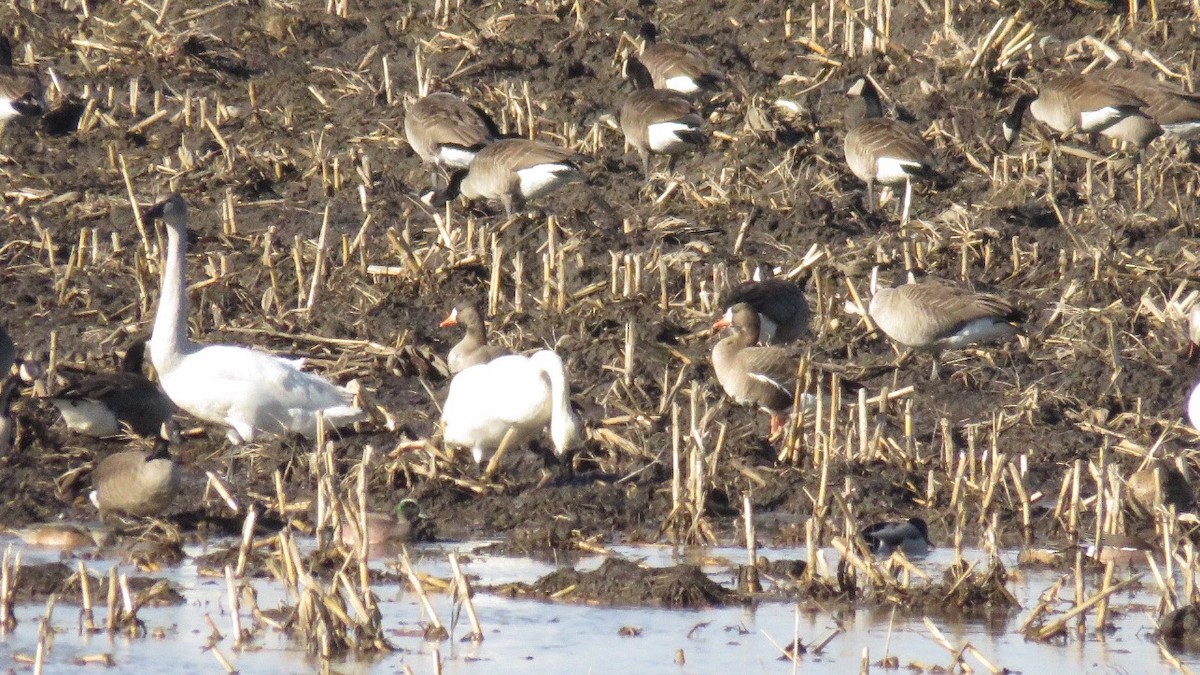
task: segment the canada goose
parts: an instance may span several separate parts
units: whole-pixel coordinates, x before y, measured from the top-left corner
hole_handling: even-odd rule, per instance
[[[1024,94],[1018,98],[1002,127],[1007,149],[1013,145],[1018,137],[1027,111],[1036,119],[1059,133],[1101,134],[1130,142],[1142,148],[1161,132],[1145,112],[1146,102],[1128,89],[1101,78],[1089,75],[1067,75],[1043,83],[1036,94]],[[1117,124],[1127,119],[1131,120],[1121,127]]]
[[[659,89],[666,89],[685,94],[694,94],[702,90],[717,91],[725,76],[722,72],[713,68],[707,57],[694,47],[669,43],[661,43],[657,41],[658,33],[656,26],[650,22],[644,22],[641,27],[639,33],[644,42],[640,57],[642,62],[651,74],[654,86]]]
[[[1158,79],[1139,71],[1123,68],[1113,68],[1092,73],[1094,77],[1126,89],[1144,101],[1146,105],[1142,110],[1162,134],[1189,141],[1200,135],[1200,94],[1189,92],[1178,86]],[[1138,115],[1123,119],[1114,126],[1114,136],[1127,140],[1143,135],[1153,134],[1143,145],[1153,139],[1155,129],[1143,130],[1144,121]],[[1121,129],[1124,124],[1129,129]]]
[[[421,510],[415,499],[407,498],[400,501],[391,513],[368,512],[365,516],[366,524],[366,541],[369,546],[393,543],[404,543],[419,537]],[[359,523],[343,522],[341,530],[343,544],[351,548],[358,543]]]
[[[1186,477],[1176,466],[1162,459],[1153,461],[1131,475],[1128,480],[1127,496],[1130,502],[1145,514],[1152,517],[1158,507],[1173,508],[1178,513],[1194,510],[1196,505],[1194,493]]]
[[[528,200],[543,196],[570,183],[584,180],[578,165],[588,157],[562,148],[523,139],[502,139],[489,144],[479,151],[467,169],[460,169],[452,173],[447,188],[433,192],[430,202],[433,206],[441,206],[460,194],[470,200],[478,199],[497,200],[503,204],[507,217],[513,216],[515,208],[521,206]]]
[[[579,422],[570,406],[566,369],[559,355],[550,350],[541,350],[529,356],[509,355],[464,370],[453,377],[442,414],[445,442],[448,446],[469,447],[477,464],[503,444],[507,447],[518,445],[537,434],[548,425],[556,453],[560,455],[575,445],[579,434]]]
[[[1024,314],[1009,302],[993,295],[974,292],[949,282],[930,278],[892,288],[878,287],[876,275],[872,276],[873,293],[867,311],[879,328],[893,340],[911,349],[931,350],[934,356],[932,377],[937,378],[939,352],[946,349],[955,349],[979,342],[1003,340],[1018,334],[1017,323],[1023,321]]]
[[[19,117],[36,117],[42,115],[46,108],[42,83],[37,73],[29,69],[14,67],[12,61],[12,48],[7,36],[0,36],[0,135],[8,122]]]
[[[159,438],[151,451],[137,450],[122,451],[108,456],[101,460],[92,471],[93,490],[90,501],[103,513],[115,512],[137,517],[150,517],[159,515],[170,505],[178,491],[180,480],[180,469],[171,457],[167,439]]]
[[[10,337],[2,326],[0,329],[0,380],[7,378],[16,362],[16,348]]]
[[[874,187],[876,183],[891,186],[904,185],[906,189],[902,220],[906,220],[911,198],[911,182],[913,178],[929,178],[936,175],[935,160],[927,143],[915,129],[903,122],[883,117],[883,110],[878,91],[868,77],[858,76],[846,91],[847,96],[859,99],[847,106],[845,115],[847,131],[844,141],[844,153],[851,171],[868,185],[868,203],[875,207]]]
[[[114,532],[106,527],[89,526],[65,522],[51,522],[33,525],[23,528],[15,528],[6,531],[22,540],[25,544],[37,547],[70,550],[84,548],[93,548],[110,544],[115,538]]]
[[[790,280],[779,278],[768,278],[760,280],[756,278],[739,284],[732,289],[726,304],[730,307],[740,303],[748,304],[760,317],[759,343],[766,345],[783,345],[796,341],[808,333],[811,311],[801,288]]]
[[[363,411],[353,405],[353,393],[318,376],[301,370],[302,360],[289,360],[245,347],[232,345],[201,345],[193,343],[187,338],[186,253],[187,203],[176,193],[152,209],[148,217],[162,217],[167,229],[167,255],[159,301],[150,343],[150,353],[162,388],[177,406],[197,418],[227,427],[227,438],[232,443],[250,442],[263,434],[297,433],[310,438],[317,434],[318,414],[323,414],[327,428],[334,429],[365,419]]]
[[[16,429],[14,419],[11,412],[11,405],[19,393],[18,389],[22,383],[22,379],[17,374],[11,374],[3,377],[0,381],[0,455],[6,453],[12,448]]]
[[[119,372],[94,375],[49,397],[50,402],[59,410],[69,428],[74,432],[95,437],[115,436],[122,431],[122,425],[128,426],[135,433],[145,437],[155,435],[174,412],[174,405],[164,392],[155,384],[142,375],[145,345],[145,340],[136,340],[128,347]]]
[[[716,376],[724,391],[738,404],[760,407],[771,415],[770,435],[774,437],[783,427],[793,405],[793,383],[796,373],[796,363],[787,351],[778,347],[759,347],[760,315],[748,304],[743,302],[735,305],[712,325],[715,330],[732,326],[733,334],[721,340],[713,347],[711,357]]]
[[[454,375],[471,366],[490,362],[497,358],[511,354],[509,350],[501,346],[488,344],[483,320],[475,306],[470,303],[460,303],[452,309],[451,313],[440,323],[440,328],[461,325],[465,328],[465,336],[449,352],[447,362],[450,373]]]
[[[899,549],[909,556],[922,556],[927,554],[934,546],[929,537],[928,526],[922,518],[914,517],[906,521],[889,521],[872,524],[860,530],[860,535],[872,553],[881,556],[890,556],[895,550]]]
[[[479,111],[455,95],[444,92],[436,92],[416,100],[406,99],[404,125],[406,137],[410,145],[422,161],[433,166],[435,182],[438,169],[450,170],[467,168],[478,152],[493,139],[493,129]]]
[[[626,140],[638,153],[642,161],[643,174],[648,180],[650,173],[650,153],[669,155],[668,172],[672,172],[679,154],[707,143],[707,135],[702,131],[703,120],[689,101],[667,89],[655,89],[649,72],[643,63],[631,56],[625,63],[626,76],[634,83],[635,91],[625,99],[620,112],[620,125]]]

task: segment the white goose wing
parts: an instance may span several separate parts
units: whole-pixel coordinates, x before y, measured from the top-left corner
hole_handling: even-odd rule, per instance
[[[482,364],[472,366],[458,373],[452,381],[442,417],[446,427],[446,440],[453,444],[469,446],[496,446],[510,427],[516,427],[522,437],[545,426],[550,421],[551,407],[550,387],[544,374],[527,356],[510,355]]]

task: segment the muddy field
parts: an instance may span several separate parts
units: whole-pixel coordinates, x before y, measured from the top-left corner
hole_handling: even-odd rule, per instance
[[[961,519],[964,540],[977,543],[989,521],[1008,544],[1022,539],[1021,500],[1006,465],[1022,467],[1036,541],[1064,545],[1067,515],[1050,511],[1074,460],[1109,463],[1128,477],[1153,445],[1160,456],[1194,458],[1183,404],[1199,369],[1185,362],[1184,301],[1200,268],[1192,245],[1200,174],[1193,149],[1157,140],[1140,167],[1102,145],[1099,162],[1057,151],[1034,125],[1007,157],[994,149],[1000,121],[1015,98],[1050,73],[1080,70],[1105,53],[1154,58],[1190,80],[1200,24],[1187,1],[1163,2],[1129,20],[1123,2],[958,3],[949,28],[939,7],[898,2],[883,52],[863,54],[862,25],[822,3],[810,12],[787,2],[638,3],[530,2],[454,7],[443,21],[430,3],[351,2],[341,17],[312,2],[165,3],[161,16],[148,4],[54,2],[0,9],[18,64],[36,65],[46,76],[53,113],[37,123],[10,126],[0,146],[0,319],[22,351],[51,362],[41,393],[90,371],[111,369],[130,334],[148,332],[157,298],[163,232],[138,229],[130,196],[142,207],[175,190],[191,203],[191,337],[308,356],[316,369],[341,383],[357,378],[374,404],[372,420],[337,442],[348,489],[365,445],[374,447],[369,501],[381,509],[410,494],[437,520],[442,539],[499,535],[512,550],[543,551],[587,542],[740,539],[743,495],[751,497],[763,542],[799,542],[814,510],[824,518],[823,537],[841,531],[843,520],[919,515],[929,521],[935,542],[949,542]],[[512,452],[497,480],[486,483],[465,453],[447,462],[437,426],[447,351],[460,335],[436,326],[457,299],[486,300],[495,293],[492,339],[518,350],[553,346],[567,361],[574,399],[587,419],[588,442],[568,460],[549,468],[532,452]],[[830,370],[876,394],[915,387],[870,415],[871,439],[859,444],[857,413],[847,408],[819,424],[809,415],[782,442],[768,443],[766,415],[729,405],[710,370],[711,325],[726,291],[762,262],[802,280],[814,309],[813,338],[796,349],[812,360],[811,390],[828,386]],[[417,54],[435,79],[490,112],[504,130],[583,151],[590,187],[614,206],[616,218],[598,211],[586,189],[568,188],[508,223],[499,208],[454,203],[444,220],[417,199],[431,177],[403,139],[403,96],[417,92]],[[698,45],[729,74],[729,88],[703,107],[715,139],[707,149],[681,161],[675,183],[660,169],[648,185],[618,132],[603,121],[626,94],[619,65],[645,19],[659,22],[664,39]],[[864,298],[873,265],[888,282],[903,278],[906,251],[914,267],[1011,298],[1030,313],[1025,336],[1005,346],[949,354],[941,381],[930,382],[928,355],[893,369],[897,351],[843,307],[852,288]],[[897,200],[874,210],[841,155],[845,79],[867,71],[878,79],[893,113],[925,131],[951,180],[941,189],[917,188],[908,235],[900,233]],[[19,447],[0,460],[6,494],[0,521],[9,527],[56,517],[89,518],[86,466],[122,444],[75,437],[32,391],[18,401]],[[243,500],[273,503],[273,472],[281,469],[291,503],[303,504],[314,492],[305,443],[287,440],[230,451],[221,429],[194,427],[178,450],[189,477],[171,518],[185,529],[238,529],[241,519],[205,488],[204,470],[227,477]],[[673,445],[681,452],[681,505],[672,507]],[[1035,38],[1028,48],[1002,54],[1027,23]],[[1098,488],[1085,467],[1083,497]],[[1148,524],[1128,513],[1127,530]]]

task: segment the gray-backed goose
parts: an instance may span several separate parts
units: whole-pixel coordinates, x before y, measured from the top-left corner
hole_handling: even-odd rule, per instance
[[[1017,323],[1023,320],[1023,313],[1009,302],[994,295],[978,293],[945,281],[928,278],[894,288],[874,287],[868,310],[870,316],[882,331],[895,341],[912,349],[930,350],[934,353],[933,376],[937,376],[937,355],[941,350],[961,348],[974,343],[1007,339],[1018,333]]]
[[[152,451],[132,450],[119,452],[106,457],[97,464],[92,473],[93,491],[90,498],[102,513],[116,512],[131,516],[148,517],[159,515],[170,505],[178,491],[181,470],[171,457],[167,439],[159,438]]]
[[[733,333],[718,342],[712,350],[712,362],[718,380],[725,392],[737,403],[759,407],[771,415],[771,437],[782,429],[793,404],[793,384],[796,373],[796,363],[787,351],[778,347],[758,346],[760,326],[759,314],[747,303],[738,303],[729,309],[723,317],[713,324],[714,330],[732,326]]]
[[[1043,83],[1036,93],[1019,96],[1003,126],[1006,147],[1011,147],[1019,135],[1025,113],[1029,112],[1036,119],[1059,133],[1101,134],[1130,142],[1142,148],[1161,132],[1146,113],[1147,103],[1129,89],[1094,75],[1066,75]]]
[[[731,307],[740,303],[748,304],[760,317],[759,342],[765,345],[782,345],[796,341],[808,333],[811,311],[801,288],[791,281],[781,278],[769,278],[761,280],[744,281],[732,289],[726,304]]]
[[[93,375],[50,396],[48,400],[59,410],[68,427],[74,432],[95,437],[117,436],[125,425],[138,435],[146,437],[155,435],[174,412],[174,406],[169,398],[156,383],[152,382],[142,374],[145,340],[136,340],[129,346],[123,359],[120,372]]]
[[[897,548],[909,556],[922,556],[928,554],[933,545],[929,537],[928,526],[922,518],[915,517],[905,521],[889,521],[872,524],[860,530],[860,535],[866,543],[869,550],[878,556],[890,556]]]
[[[38,117],[46,110],[43,86],[36,71],[13,66],[11,44],[6,36],[0,36],[0,134],[8,122],[19,117]]]
[[[651,74],[655,88],[672,90],[684,94],[692,94],[705,90],[713,91],[718,89],[725,76],[722,72],[713,68],[709,60],[697,49],[690,46],[657,42],[658,32],[656,26],[650,22],[645,22],[641,27],[639,33],[644,43],[640,58]]]
[[[451,376],[469,367],[489,362],[499,357],[511,354],[509,350],[501,346],[488,343],[483,319],[474,304],[464,302],[455,306],[450,313],[439,325],[445,327],[460,325],[465,329],[464,337],[450,351],[447,358],[447,363]]]
[[[562,148],[523,139],[502,139],[489,144],[480,151],[467,169],[460,169],[452,174],[446,189],[435,191],[429,203],[439,207],[460,194],[470,200],[481,199],[500,201],[509,217],[528,200],[539,198],[570,183],[584,180],[578,165],[588,157]]]
[[[869,78],[860,75],[847,90],[846,95],[857,98],[847,108],[845,113],[847,132],[844,142],[844,154],[852,172],[867,184],[869,202],[874,209],[874,187],[876,183],[889,186],[910,185],[913,178],[929,178],[936,174],[934,157],[927,143],[915,129],[903,122],[883,117],[883,110],[878,91]]]
[[[668,172],[672,172],[679,154],[704,145],[707,141],[707,136],[702,129],[703,120],[689,101],[669,90],[655,88],[650,73],[642,62],[631,56],[625,63],[626,77],[634,83],[635,91],[625,99],[620,111],[620,125],[626,140],[637,152],[641,158],[644,176],[650,177],[650,154],[664,154],[669,156]]]
[[[493,139],[492,127],[480,112],[455,95],[444,92],[437,92],[416,100],[405,100],[406,113],[404,124],[406,137],[411,147],[424,162],[434,167],[435,177],[438,168],[448,171],[467,168],[478,152]]]

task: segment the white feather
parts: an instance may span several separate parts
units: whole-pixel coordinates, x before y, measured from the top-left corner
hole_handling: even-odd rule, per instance
[[[580,176],[574,167],[567,164],[555,163],[545,163],[517,171],[520,193],[527,199],[535,199],[551,192],[568,182],[579,180]]]
[[[696,126],[673,121],[653,123],[647,127],[648,139],[650,149],[658,153],[671,154],[683,151],[692,145],[681,138],[679,132],[697,131]]]
[[[1100,130],[1110,126],[1122,118],[1131,115],[1128,109],[1123,110],[1115,107],[1108,106],[1096,110],[1086,111],[1082,111],[1080,115],[1080,126],[1082,131],[1089,132]]]
[[[93,400],[65,398],[53,398],[49,401],[60,411],[68,427],[77,433],[95,437],[105,437],[117,435],[121,431],[120,424],[112,410],[102,403]]]
[[[877,160],[876,171],[876,181],[883,184],[903,183],[912,175],[923,167],[922,163],[889,157],[881,157]]]
[[[7,121],[15,118],[21,115],[12,104],[12,99],[8,97],[0,97],[0,121]]]
[[[1011,323],[1003,319],[994,317],[986,317],[969,322],[952,335],[940,341],[941,345],[946,348],[955,349],[978,343],[1004,340],[1018,333],[1017,328]]]
[[[449,145],[444,145],[439,147],[435,161],[443,166],[458,169],[468,168],[478,151],[461,147]]]
[[[678,75],[665,79],[663,88],[686,94],[692,94],[701,90],[701,88],[694,78],[684,75]]]

